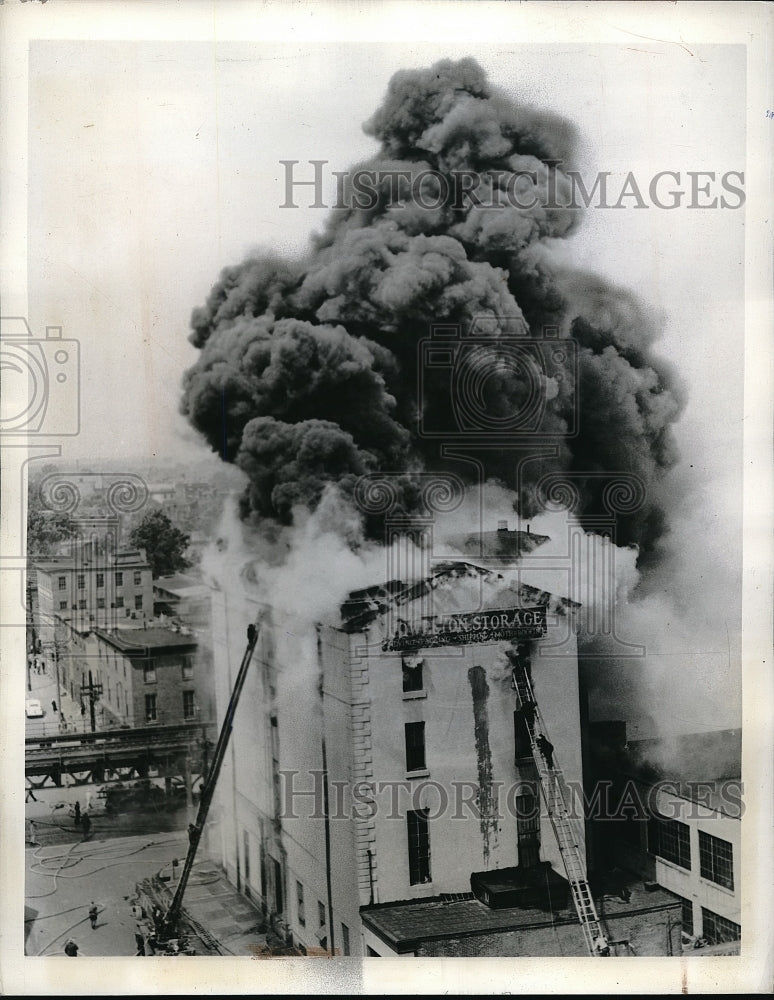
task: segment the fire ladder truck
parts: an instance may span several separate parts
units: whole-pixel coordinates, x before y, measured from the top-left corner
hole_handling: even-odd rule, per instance
[[[589,954],[594,957],[608,957],[610,953],[609,945],[600,923],[587,879],[585,867],[579,848],[580,838],[571,818],[563,789],[564,777],[554,758],[550,769],[538,741],[540,732],[547,739],[548,733],[535,698],[530,680],[524,665],[520,663],[513,669],[512,682],[522,708],[529,706],[530,710],[524,717],[530,740],[531,751],[548,814],[557,842]]]
[[[212,760],[211,766],[201,793],[198,811],[195,822],[188,826],[189,846],[184,865],[173,900],[163,919],[161,934],[162,939],[169,939],[177,935],[181,915],[183,898],[195,860],[199,842],[205,825],[217,782],[225,756],[239,700],[258,639],[260,629],[254,624],[249,624],[247,631],[247,644],[233,688]]]

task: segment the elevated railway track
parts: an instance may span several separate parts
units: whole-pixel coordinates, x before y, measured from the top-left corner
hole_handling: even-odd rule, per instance
[[[198,722],[172,725],[116,730],[28,737],[25,742],[25,775],[28,788],[37,788],[104,781],[109,778],[146,777],[150,774],[166,778],[181,777],[190,781],[206,772],[212,737],[217,737],[216,725]]]

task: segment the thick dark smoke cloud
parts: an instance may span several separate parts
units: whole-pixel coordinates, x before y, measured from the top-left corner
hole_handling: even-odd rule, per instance
[[[530,387],[505,360],[509,338],[526,323],[534,337],[551,325],[576,341],[578,382],[572,363],[542,385],[546,401],[540,429],[556,437],[558,455],[530,464],[530,481],[518,481],[513,447],[478,452],[488,476],[517,491],[521,513],[532,515],[541,502],[535,488],[538,477],[549,471],[572,473],[580,485],[582,513],[589,518],[601,509],[603,483],[598,473],[633,472],[648,487],[644,506],[619,520],[618,542],[638,542],[647,553],[663,528],[656,483],[675,458],[669,429],[681,407],[673,376],[650,352],[657,329],[634,297],[592,275],[568,272],[552,263],[551,242],[569,235],[581,219],[577,209],[545,206],[569,203],[574,134],[569,122],[518,104],[491,86],[476,61],[466,59],[394,75],[383,104],[363,127],[382,144],[379,156],[355,169],[405,172],[396,190],[393,176],[384,179],[374,206],[334,209],[304,261],[252,258],[223,271],[204,306],[193,313],[191,340],[202,352],[184,380],[183,411],[225,460],[238,464],[251,479],[242,504],[245,517],[289,523],[295,503],[314,508],[330,481],[348,495],[363,472],[402,470],[403,504],[412,509],[418,494],[410,472],[445,467],[439,456],[441,438],[422,434],[429,424],[454,438],[459,427],[447,370],[425,370],[421,399],[418,390],[419,344],[434,323],[459,324],[464,331],[483,316],[498,339],[492,375],[485,386],[487,412],[504,416],[523,406]],[[484,207],[470,199],[439,198],[439,176],[461,171],[478,172],[478,203],[510,188],[532,209]],[[412,180],[426,174],[416,185],[427,208],[408,196]],[[375,517],[365,523],[368,533],[378,538],[380,525]],[[577,401],[578,434],[567,436]],[[456,462],[448,467],[464,477],[467,467]]]

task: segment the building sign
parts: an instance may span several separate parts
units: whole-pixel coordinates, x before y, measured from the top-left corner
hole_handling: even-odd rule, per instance
[[[546,606],[523,609],[507,609],[442,615],[425,619],[420,623],[403,622],[392,638],[383,640],[382,647],[383,651],[399,651],[477,643],[487,643],[505,640],[523,640],[541,638],[547,634]]]

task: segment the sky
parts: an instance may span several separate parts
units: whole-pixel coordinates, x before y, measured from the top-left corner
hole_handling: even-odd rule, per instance
[[[681,171],[681,188],[689,189],[688,170],[744,170],[744,50],[738,46],[703,46],[686,52],[681,46],[646,43],[637,46],[551,46],[318,44],[87,42],[34,42],[30,52],[29,204],[29,312],[36,337],[50,324],[81,342],[81,432],[65,444],[64,457],[194,455],[197,439],[177,414],[179,378],[197,354],[187,341],[189,313],[204,300],[220,269],[260,246],[294,255],[304,251],[310,233],[322,227],[326,213],[299,195],[297,209],[283,208],[285,168],[278,161],[292,158],[311,175],[310,158],[330,161],[326,171],[345,170],[377,148],[360,127],[381,101],[391,75],[400,68],[429,65],[440,57],[475,56],[495,83],[517,99],[561,114],[577,125],[583,178],[608,170],[614,192],[631,170],[643,188],[659,170]],[[744,210],[636,209],[631,198],[623,210],[589,209],[579,233],[567,241],[567,258],[633,290],[664,316],[663,355],[675,362],[688,386],[689,404],[678,432],[713,484],[726,477],[740,455]]]

